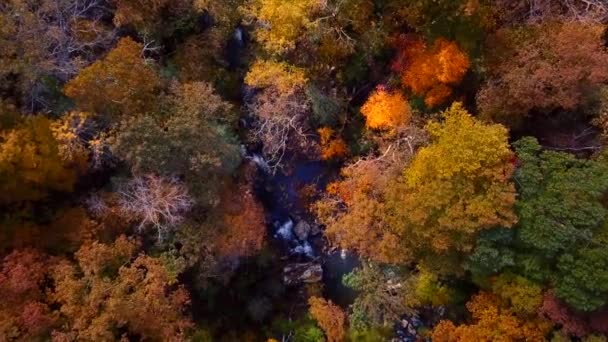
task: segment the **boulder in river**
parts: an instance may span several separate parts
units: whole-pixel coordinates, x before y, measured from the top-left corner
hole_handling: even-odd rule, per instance
[[[307,239],[311,232],[311,225],[307,222],[303,220],[300,220],[296,225],[294,229],[294,232],[297,237],[300,241],[303,241]]]
[[[310,225],[312,226],[311,227],[310,236],[316,236],[322,233],[321,227],[318,224],[314,223]]]
[[[287,285],[296,285],[304,283],[311,283],[320,282],[323,276],[323,272],[321,264],[313,262],[307,263],[297,263],[289,264],[283,268],[283,282]]]

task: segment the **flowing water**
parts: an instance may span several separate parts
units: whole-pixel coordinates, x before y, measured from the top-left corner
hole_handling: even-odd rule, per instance
[[[304,221],[311,225],[315,226],[315,219],[310,213],[301,199],[301,190],[311,187],[317,191],[323,191],[327,184],[337,176],[337,167],[322,161],[299,160],[295,162],[289,173],[281,172],[271,174],[265,161],[259,154],[253,154],[250,158],[257,166],[261,173],[257,193],[267,211],[270,233],[273,239],[281,245],[285,254],[294,261],[313,261],[320,262],[323,267],[323,281],[325,293],[327,297],[341,306],[346,307],[353,302],[356,293],[342,284],[342,276],[350,272],[359,265],[359,258],[353,253],[331,251],[322,235],[322,231],[313,229],[306,239],[299,239],[294,230],[299,221]]]

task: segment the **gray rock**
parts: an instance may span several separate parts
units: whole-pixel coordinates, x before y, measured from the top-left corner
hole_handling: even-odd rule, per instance
[[[311,227],[310,236],[316,236],[322,233],[322,229],[321,229],[320,225],[316,224],[311,224]]]
[[[313,283],[320,282],[323,276],[323,272],[322,267],[320,263],[311,262],[309,263],[297,263],[289,264],[283,268],[283,281],[285,285],[296,285],[304,283]]]
[[[297,224],[294,229],[293,228],[295,234],[300,241],[303,241],[307,239],[311,232],[311,225],[305,221],[301,220]]]

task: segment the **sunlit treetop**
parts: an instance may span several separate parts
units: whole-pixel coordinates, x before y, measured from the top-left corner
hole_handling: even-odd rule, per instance
[[[67,96],[73,99],[79,109],[96,114],[133,115],[145,113],[156,108],[156,96],[160,81],[155,71],[148,66],[142,57],[143,45],[136,42],[129,38],[122,38],[114,49],[109,52],[107,56],[84,69],[64,86],[64,91]]]
[[[322,9],[324,5],[324,1],[318,0],[294,0],[290,1],[276,0],[250,0],[242,9],[246,16],[257,21],[257,27],[254,33],[257,40],[268,52],[275,53],[282,53],[295,48],[295,43],[308,26],[313,24],[312,18],[315,13]]]
[[[76,179],[77,168],[72,168],[61,156],[61,148],[53,133],[50,120],[43,116],[34,116],[26,119],[14,128],[0,133],[0,203],[11,202],[16,202],[24,200],[37,200],[43,198],[50,191],[61,191],[70,192]]]
[[[469,69],[470,63],[468,56],[463,52],[455,42],[450,41],[443,39],[437,39],[430,47],[416,38],[410,38],[412,41],[402,47],[403,50],[398,57],[399,63],[394,63],[393,68],[402,68],[402,83],[413,91],[412,92],[418,96],[424,97],[425,103],[428,107],[434,107],[444,102],[452,93],[452,87],[459,84]]]
[[[507,141],[508,135],[507,129],[501,125],[493,124],[486,124],[472,117],[463,107],[461,103],[456,103],[443,113],[443,121],[432,121],[427,125],[427,129],[431,135],[433,142],[430,146],[422,148],[412,164],[405,173],[409,186],[422,185],[425,178],[449,179],[457,175],[461,175],[468,178],[485,177],[503,181],[510,177],[514,169],[512,163],[506,164],[504,162],[511,162],[514,155],[510,149]],[[504,173],[492,168],[500,166],[498,170],[504,169]]]
[[[411,117],[411,109],[409,104],[405,98],[401,93],[390,91],[383,87],[378,87],[370,96],[361,109],[362,114],[366,117],[366,126],[373,129],[388,129],[395,128],[402,125],[407,125]]]
[[[275,87],[279,92],[284,93],[292,91],[297,88],[304,86],[307,81],[304,70],[300,68],[290,65],[285,62],[279,62],[267,60],[257,60],[251,67],[245,78],[245,83],[250,86],[258,88]]]
[[[446,254],[450,251],[469,252],[474,244],[474,239],[478,232],[498,226],[510,227],[517,221],[512,209],[515,201],[515,188],[510,179],[514,170],[513,155],[509,148],[507,130],[501,125],[484,124],[471,116],[459,103],[455,103],[452,107],[445,111],[441,122],[434,121],[428,124],[427,128],[432,137],[431,145],[421,148],[409,167],[405,171],[404,184],[387,190],[391,193],[389,204],[393,215],[389,216],[394,221],[393,226],[405,239],[407,248],[426,253],[424,246],[441,254]]]
[[[434,329],[432,335],[433,341],[442,342],[463,342],[486,341],[543,341],[545,336],[549,331],[551,327],[550,323],[538,318],[530,319],[523,319],[514,314],[511,309],[504,305],[497,296],[487,293],[481,293],[474,296],[466,305],[473,318],[473,322],[456,326],[453,322],[444,320],[439,323]]]

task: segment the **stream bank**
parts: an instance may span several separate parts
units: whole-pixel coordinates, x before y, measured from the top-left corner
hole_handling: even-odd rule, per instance
[[[339,168],[335,165],[322,161],[312,161],[304,159],[296,159],[289,172],[279,171],[274,174],[268,172],[264,165],[264,159],[259,155],[254,154],[249,158],[258,165],[258,175],[255,188],[256,195],[266,209],[268,226],[271,243],[277,246],[282,259],[287,262],[286,267],[290,267],[307,264],[311,267],[322,266],[322,274],[319,280],[323,283],[326,297],[346,309],[355,299],[356,293],[342,284],[342,276],[350,272],[359,265],[359,258],[354,254],[331,250],[326,240],[323,236],[322,228],[310,212],[308,206],[312,203],[309,194],[323,192],[328,183],[338,176]],[[283,279],[291,285],[298,285],[296,280]]]

